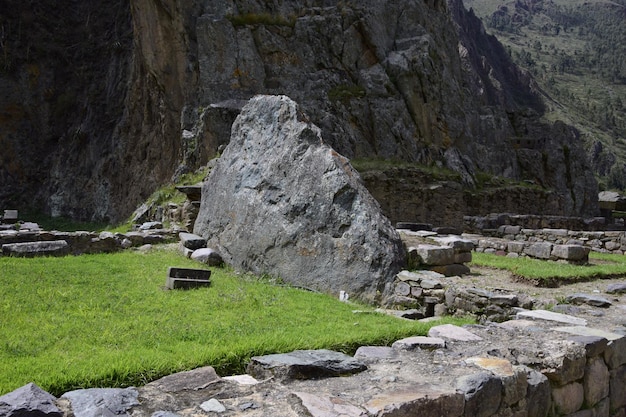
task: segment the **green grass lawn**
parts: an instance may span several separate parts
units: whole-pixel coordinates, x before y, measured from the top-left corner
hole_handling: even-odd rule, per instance
[[[589,265],[575,265],[558,262],[541,260],[524,257],[520,258],[511,258],[489,254],[474,252],[472,261],[473,265],[490,267],[507,270],[520,277],[531,280],[546,281],[562,280],[570,282],[580,280],[615,277],[626,274],[626,257],[622,255],[591,252]]]
[[[431,324],[402,320],[379,314],[355,314],[353,310],[370,310],[366,307],[344,303],[325,295],[280,286],[246,275],[238,275],[227,269],[212,269],[212,287],[186,291],[167,291],[163,289],[168,266],[197,267],[201,265],[184,258],[175,252],[161,248],[146,254],[128,252],[73,257],[28,259],[0,257],[0,395],[33,381],[56,396],[74,388],[138,385],[170,373],[205,365],[213,365],[221,375],[244,371],[249,356],[303,349],[327,348],[349,352],[364,344],[387,344],[399,338],[426,333]]]

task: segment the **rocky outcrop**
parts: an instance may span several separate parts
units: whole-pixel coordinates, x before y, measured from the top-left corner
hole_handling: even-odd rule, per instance
[[[285,96],[258,96],[251,99],[233,125],[231,141],[204,184],[201,205],[194,232],[207,239],[207,246],[217,249],[226,262],[240,269],[280,277],[288,283],[335,294],[344,291],[357,298],[373,302],[387,291],[387,287],[404,262],[404,250],[399,236],[387,218],[383,216],[378,204],[362,185],[359,175],[344,157],[322,142],[320,132],[298,109],[296,103]]]
[[[314,124],[320,127],[324,141],[349,158],[387,159],[440,165],[459,173],[463,186],[473,186],[480,171],[532,182],[559,195],[558,214],[589,214],[597,210],[595,183],[577,132],[560,122],[550,126],[539,121],[543,108],[530,78],[514,66],[496,40],[486,35],[476,16],[465,10],[460,0],[416,2],[370,0],[355,2],[317,0],[270,2],[250,0],[205,1],[133,0],[129,3],[96,1],[75,6],[71,0],[38,3],[36,8],[17,2],[2,15],[0,91],[5,98],[0,109],[0,142],[2,149],[0,204],[11,202],[14,207],[32,203],[54,215],[67,215],[77,218],[119,220],[129,215],[156,187],[171,178],[206,163],[229,138],[230,125],[242,103],[257,94],[286,94],[296,100]]]

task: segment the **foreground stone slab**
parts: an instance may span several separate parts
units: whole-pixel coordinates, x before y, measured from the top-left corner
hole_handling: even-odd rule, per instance
[[[48,241],[30,242],[7,244],[2,244],[2,254],[6,256],[23,257],[50,256],[63,256],[69,254],[69,248],[68,243],[64,240],[57,240],[53,241]]]
[[[478,341],[482,340],[482,338],[461,327],[449,324],[444,325],[435,326],[430,329],[428,333],[428,336],[436,338],[448,339],[448,340],[465,342],[474,341]]]
[[[538,320],[554,321],[555,322],[574,325],[581,326],[586,326],[588,322],[584,319],[564,314],[557,313],[545,310],[529,310],[527,311],[520,312],[515,316],[519,319]]]
[[[606,339],[609,341],[623,338],[625,336],[618,334],[609,332],[604,330],[598,329],[582,326],[565,326],[559,327],[552,328],[552,330],[567,333],[578,336],[593,336]]]
[[[168,275],[166,281],[166,288],[171,290],[176,289],[189,289],[207,286],[211,284],[210,279],[211,271],[207,270],[186,268],[180,268],[170,267],[168,270]]]
[[[619,294],[626,293],[626,282],[622,283],[619,283],[611,284],[607,286],[606,292],[610,294]]]
[[[392,348],[405,350],[420,349],[426,349],[431,350],[441,348],[445,348],[445,341],[440,338],[432,337],[416,336],[398,340],[392,344]]]
[[[451,264],[454,262],[454,248],[432,245],[423,244],[425,245],[419,245],[408,249],[410,262],[415,262],[416,265],[439,266]]]
[[[62,417],[62,413],[54,402],[56,398],[33,383],[30,383],[26,385],[0,397],[0,416],[7,417],[25,417],[29,416],[44,417]]]
[[[418,386],[411,390],[402,391],[386,392],[378,395],[364,405],[368,412],[372,415],[379,417],[413,416],[428,417],[439,417],[443,416],[452,417],[458,417],[463,415],[464,407],[464,398],[462,394],[451,388],[438,387],[432,386],[425,385]]]
[[[332,294],[344,291],[352,298],[374,303],[381,300],[404,263],[405,252],[399,234],[382,212],[379,204],[366,189],[357,171],[353,169],[348,160],[322,142],[320,129],[304,119],[295,102],[285,96],[255,96],[244,107],[232,126],[231,140],[204,183],[200,210],[193,232],[207,239],[207,246],[215,248],[228,263],[239,269],[259,274],[265,273],[281,278],[289,283]]]
[[[116,416],[129,417],[128,411],[132,406],[139,405],[137,389],[132,388],[90,388],[92,389],[77,390],[66,393],[61,397],[69,400],[75,417],[103,417]]]
[[[181,372],[166,376],[148,384],[145,387],[157,389],[164,392],[177,392],[185,390],[198,390],[203,389],[210,385],[220,381],[221,380],[212,366],[207,366],[188,371]]]
[[[328,417],[332,416],[351,417],[367,417],[367,413],[360,408],[348,403],[340,398],[336,397],[325,397],[303,392],[295,392],[294,395],[299,399],[310,414],[311,417]]]
[[[301,350],[288,353],[253,357],[248,367],[248,373],[258,379],[262,379],[273,377],[280,379],[307,379],[348,375],[363,371],[367,368],[365,364],[345,354],[328,350]]]

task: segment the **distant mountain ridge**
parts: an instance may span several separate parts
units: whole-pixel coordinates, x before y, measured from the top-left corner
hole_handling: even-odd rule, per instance
[[[558,0],[514,0],[510,1],[490,0],[464,0],[466,7],[471,8],[481,18],[489,32],[494,34],[506,47],[517,64],[531,72],[548,98],[547,115],[548,119],[560,119],[575,126],[581,131],[594,172],[599,179],[602,188],[626,190],[626,0],[609,1],[601,0],[584,1]]]

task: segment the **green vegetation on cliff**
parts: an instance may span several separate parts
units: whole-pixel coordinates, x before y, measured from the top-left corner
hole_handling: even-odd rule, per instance
[[[497,0],[464,0],[465,6],[472,9],[483,21],[485,27],[503,43],[516,63],[531,73],[547,97],[548,112],[546,118],[553,120],[559,119],[578,128],[583,135],[594,170],[600,181],[601,188],[626,189],[626,24],[626,0],[607,1],[603,0],[582,1],[558,0],[503,1]]]

